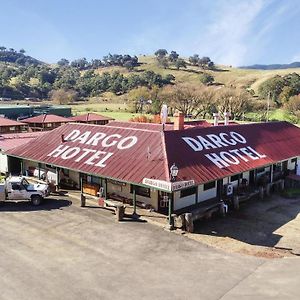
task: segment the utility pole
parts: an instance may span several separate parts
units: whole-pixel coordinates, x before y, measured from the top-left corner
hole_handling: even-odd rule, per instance
[[[270,121],[269,120],[269,115],[270,101],[270,96],[271,92],[269,90],[267,101],[267,109],[266,122]]]

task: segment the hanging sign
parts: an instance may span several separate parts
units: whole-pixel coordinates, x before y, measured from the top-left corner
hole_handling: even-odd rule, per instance
[[[160,180],[153,179],[149,178],[144,178],[143,180],[143,184],[145,185],[159,189],[165,190],[170,192],[179,190],[187,188],[195,185],[195,184],[194,180],[185,181],[171,182]]]

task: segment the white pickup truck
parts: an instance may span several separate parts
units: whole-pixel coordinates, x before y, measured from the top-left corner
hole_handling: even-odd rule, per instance
[[[22,201],[26,200],[30,201],[34,205],[40,205],[44,198],[50,194],[50,190],[48,185],[39,183],[35,184],[30,184],[23,176],[18,176],[7,177],[4,183],[0,184],[0,201],[15,201],[22,200]]]

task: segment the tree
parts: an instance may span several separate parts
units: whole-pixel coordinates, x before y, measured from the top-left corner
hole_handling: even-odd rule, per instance
[[[0,51],[6,51],[6,47],[4,46],[0,46]]]
[[[174,110],[177,109],[183,113],[185,115],[192,114],[195,108],[197,102],[195,98],[195,92],[194,94],[195,87],[196,86],[188,83],[179,83],[173,86],[170,85],[165,87],[164,87],[160,94],[161,99],[165,99],[164,100],[168,105],[168,106],[173,108]]]
[[[279,106],[280,105],[280,101],[279,96],[283,89],[286,83],[283,77],[276,75],[276,76],[266,80],[258,87],[258,92],[260,96],[261,97],[265,99],[269,97]]]
[[[72,90],[58,89],[60,90],[55,90],[51,91],[50,96],[51,99],[54,103],[62,105],[63,104],[68,104],[73,102],[77,100],[77,92],[73,90]]]
[[[217,111],[223,114],[223,113],[228,112],[230,113],[232,118],[235,119],[241,119],[244,113],[248,111],[250,109],[251,103],[251,99],[250,94],[243,90],[236,90],[227,88],[223,88],[216,93],[216,105]]]
[[[194,55],[189,57],[189,61],[192,65],[196,66],[197,64],[198,66],[199,60],[200,59],[198,54],[194,54]]]
[[[68,60],[64,58],[63,58],[61,59],[56,63],[61,67],[70,65],[69,64],[69,60]]]
[[[154,53],[157,58],[161,58],[166,56],[168,53],[166,49],[159,49]]]
[[[209,57],[202,57],[202,58],[198,60],[198,65],[203,68],[203,69],[208,67],[208,65],[211,61]]]
[[[175,51],[171,51],[171,54],[170,52],[168,59],[170,60],[168,61],[174,62],[179,58],[179,54]]]
[[[299,122],[300,120],[300,96],[298,95],[296,96],[291,97],[287,103],[285,103],[284,107],[289,113],[295,117],[297,122]]]
[[[158,60],[159,65],[165,69],[167,69],[169,65],[168,59],[165,57],[159,57],[157,58]]]
[[[146,87],[140,87],[130,91],[128,94],[129,105],[129,109],[131,112],[138,113],[138,112],[143,113],[143,108],[146,103],[150,100],[151,96],[150,90]]]
[[[216,107],[216,103],[215,99],[216,91],[214,88],[210,87],[200,86],[196,86],[198,87],[194,89],[194,95],[195,103],[194,112],[193,112],[195,117],[201,116],[204,120],[208,114],[211,116],[217,111]]]
[[[75,68],[79,68],[77,69],[82,70],[86,68],[88,64],[87,59],[85,58],[79,58],[81,59],[77,59],[71,62],[71,66]]]
[[[176,60],[174,66],[175,64],[176,69],[179,70],[181,68],[186,68],[186,62],[182,59],[180,58]]]
[[[134,69],[135,65],[135,63],[133,61],[129,60],[127,60],[124,64],[123,66],[129,71],[132,71]]]
[[[19,53],[24,54],[26,54],[24,53],[26,52],[23,48],[19,50]]]
[[[206,85],[209,85],[213,83],[214,82],[214,78],[211,74],[207,73],[202,73],[200,76],[200,82]]]
[[[285,86],[282,88],[282,92],[279,94],[279,98],[281,103],[285,103],[289,101],[290,97],[294,95],[294,91],[292,87],[290,86]]]

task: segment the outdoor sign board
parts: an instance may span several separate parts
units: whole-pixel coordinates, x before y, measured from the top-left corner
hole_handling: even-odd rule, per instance
[[[181,190],[195,185],[195,184],[194,180],[184,181],[172,182],[162,181],[164,180],[159,180],[148,178],[144,178],[143,180],[143,184],[145,185],[159,189],[165,190],[170,192],[175,191]]]

